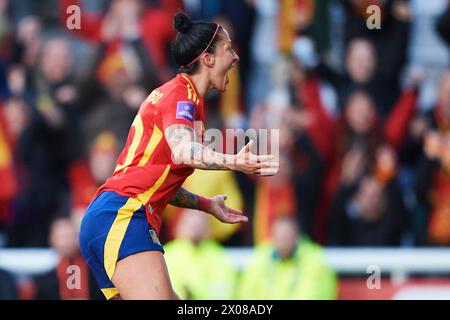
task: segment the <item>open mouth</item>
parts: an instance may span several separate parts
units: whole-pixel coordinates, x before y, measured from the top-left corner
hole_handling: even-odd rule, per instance
[[[226,73],[225,78],[225,84],[226,86],[229,82],[229,72],[232,71],[230,70],[234,68],[234,64],[231,64]]]

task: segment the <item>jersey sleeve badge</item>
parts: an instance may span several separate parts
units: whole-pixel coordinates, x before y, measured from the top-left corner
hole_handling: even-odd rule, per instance
[[[181,101],[177,103],[176,118],[177,119],[183,119],[193,123],[195,118],[194,116],[195,112],[195,107],[194,103],[187,101]]]

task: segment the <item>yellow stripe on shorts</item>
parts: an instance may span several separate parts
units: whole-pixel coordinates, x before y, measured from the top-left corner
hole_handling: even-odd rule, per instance
[[[165,170],[153,186],[143,193],[138,195],[136,198],[129,198],[125,204],[125,205],[120,208],[107,236],[104,247],[104,267],[110,280],[113,277],[115,270],[120,248],[129,224],[132,218],[133,214],[149,201],[152,196],[160,187],[164,182],[167,177],[170,170],[170,165],[167,165]]]
[[[119,294],[118,290],[115,288],[103,288],[101,290],[107,300],[109,300],[118,294]]]
[[[104,245],[104,266],[108,276],[111,280],[114,273],[119,252],[120,247],[131,219],[135,211],[139,210],[142,205],[140,201],[134,198],[129,198],[125,205],[120,208],[114,221],[110,229]]]

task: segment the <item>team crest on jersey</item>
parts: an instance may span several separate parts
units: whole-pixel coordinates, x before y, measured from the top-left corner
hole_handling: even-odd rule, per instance
[[[186,101],[181,101],[177,103],[176,119],[183,119],[193,123],[194,120],[195,106],[192,102]]]
[[[156,234],[155,230],[151,229],[149,229],[149,231],[152,241],[156,244],[161,245],[161,244],[157,235]]]

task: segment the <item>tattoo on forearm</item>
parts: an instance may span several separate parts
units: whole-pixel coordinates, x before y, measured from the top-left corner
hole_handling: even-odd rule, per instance
[[[171,126],[166,129],[165,135],[167,140],[170,144],[175,145],[179,143],[184,140],[190,140],[194,141],[195,137],[195,133],[193,129],[187,126],[180,127],[176,126]]]
[[[205,153],[209,153],[206,155],[212,158],[214,155],[213,156],[214,151],[210,150],[206,147],[198,143],[193,143],[190,150],[191,159],[193,159],[200,166],[199,168],[206,170],[216,170],[225,169],[219,165],[221,164],[215,163],[210,163],[208,164],[201,160],[205,158]]]
[[[199,205],[199,199],[198,195],[192,193],[183,188],[179,188],[169,203],[172,205],[183,208],[197,209]]]
[[[184,125],[173,125],[166,128],[165,133],[166,139],[170,146],[172,151],[177,156],[177,161],[181,161],[184,163],[192,165],[193,167],[205,170],[225,170],[229,169],[226,165],[226,159],[227,155],[216,152],[196,141],[196,135],[193,129]]]

